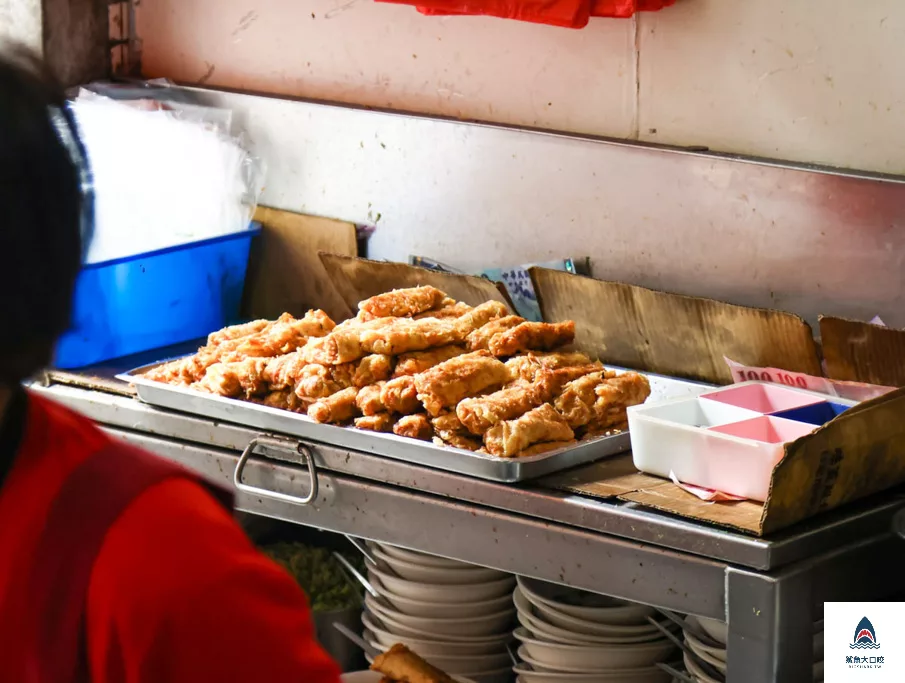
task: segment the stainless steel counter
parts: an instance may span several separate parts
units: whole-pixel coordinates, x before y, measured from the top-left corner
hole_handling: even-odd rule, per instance
[[[729,683],[810,680],[810,623],[821,617],[823,601],[882,599],[898,591],[898,568],[905,559],[905,543],[896,540],[891,530],[893,514],[905,504],[902,493],[891,494],[764,540],[731,533],[624,503],[587,498],[546,488],[543,479],[518,486],[490,482],[319,443],[306,444],[316,469],[317,493],[307,506],[291,500],[310,494],[312,473],[303,466],[296,439],[269,434],[278,440],[250,457],[241,480],[259,492],[239,491],[237,506],[248,512],[397,545],[689,613],[730,621]],[[55,384],[34,389],[94,419],[118,436],[181,463],[222,484],[232,485],[240,454],[259,433],[249,429],[149,407],[132,397]],[[857,579],[870,574],[870,583]]]

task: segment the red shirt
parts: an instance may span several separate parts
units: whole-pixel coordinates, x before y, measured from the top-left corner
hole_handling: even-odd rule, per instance
[[[257,551],[228,513],[203,487],[187,479],[169,479],[142,493],[109,529],[93,568],[87,599],[87,651],[92,683],[191,683],[264,682],[337,683],[340,671],[317,644],[305,597],[291,577]],[[21,590],[52,502],[72,469],[110,439],[87,420],[51,402],[29,395],[25,426],[13,465],[0,493],[0,680],[35,683],[29,677],[37,647],[29,640],[34,618],[31,597]]]

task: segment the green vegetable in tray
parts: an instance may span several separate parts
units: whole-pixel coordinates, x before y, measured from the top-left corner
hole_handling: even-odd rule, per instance
[[[308,596],[312,611],[316,613],[342,610],[356,607],[361,604],[362,597],[360,588],[352,583],[346,578],[343,568],[328,549],[309,546],[296,542],[280,542],[262,548],[263,552],[287,570],[295,579]],[[345,556],[358,568],[364,570],[362,558],[356,554],[355,556]]]

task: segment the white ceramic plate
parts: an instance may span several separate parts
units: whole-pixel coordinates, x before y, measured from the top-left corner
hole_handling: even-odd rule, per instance
[[[463,564],[458,567],[444,567],[426,566],[390,556],[376,547],[372,552],[378,561],[389,567],[401,578],[407,580],[433,584],[448,585],[456,585],[482,583],[507,578],[507,574],[495,570]]]
[[[577,673],[591,671],[648,667],[665,660],[677,649],[669,640],[663,640],[650,643],[630,644],[579,646],[550,643],[534,638],[523,628],[515,630],[514,636],[523,644],[518,652],[524,651],[533,660],[544,667],[558,671]]]
[[[503,637],[472,642],[457,642],[437,640],[433,640],[422,635],[416,636],[401,635],[384,629],[377,625],[366,611],[362,616],[362,620],[367,630],[373,634],[374,638],[384,651],[393,645],[401,642],[415,652],[423,657],[431,655],[460,656],[479,655],[493,655],[505,652],[505,644],[511,640],[509,634]]]
[[[520,666],[512,668],[518,675],[518,680],[524,683],[670,683],[672,676],[655,667],[624,670],[614,670],[604,673],[600,672],[583,674],[532,671]]]
[[[352,672],[341,675],[340,679],[341,683],[380,683],[383,677],[381,674],[370,671],[361,671],[359,672]],[[454,677],[460,683],[477,683],[469,679]]]
[[[544,606],[561,614],[596,624],[627,625],[646,624],[646,618],[655,614],[656,610],[649,606],[631,603],[600,595],[547,583],[524,577],[517,577],[519,587],[530,602],[539,607]]]
[[[369,575],[376,576],[381,584],[396,594],[410,599],[451,604],[460,604],[464,602],[475,602],[494,599],[506,594],[510,594],[515,583],[514,577],[509,576],[491,581],[459,585],[442,585],[401,579],[390,575],[370,564],[368,568]]]
[[[445,603],[413,599],[405,596],[398,595],[387,588],[376,575],[372,575],[370,579],[372,584],[386,601],[400,613],[413,616],[447,618],[463,618],[483,616],[500,612],[513,608],[512,596],[508,593],[493,599],[475,602]]]
[[[459,561],[443,558],[389,545],[388,544],[370,544],[372,549],[376,548],[391,557],[428,567],[449,568],[459,568],[468,565]]]
[[[397,622],[417,633],[439,637],[477,637],[494,636],[510,632],[516,611],[512,608],[493,614],[469,618],[455,618],[423,617],[407,615],[385,607],[378,603],[370,594],[365,593],[365,603],[369,610],[383,620]]]
[[[532,605],[517,587],[513,597],[520,623],[532,633],[536,638],[557,643],[576,645],[587,645],[648,642],[664,640],[656,629],[648,633],[638,635],[633,634],[613,636],[593,635],[579,633],[551,624],[534,614]]]
[[[499,634],[486,636],[474,636],[439,634],[427,632],[406,625],[381,613],[376,613],[377,620],[385,625],[386,629],[398,637],[410,638],[417,638],[439,642],[460,643],[475,645],[496,645],[511,640],[511,632],[507,630]],[[371,624],[375,619],[371,618]]]

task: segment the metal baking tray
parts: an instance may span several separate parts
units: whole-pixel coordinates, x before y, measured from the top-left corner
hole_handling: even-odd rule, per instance
[[[268,433],[288,435],[301,439],[373,454],[494,481],[512,483],[529,480],[630,450],[630,438],[628,432],[594,438],[560,449],[533,456],[505,458],[425,442],[390,434],[367,431],[316,422],[304,415],[240,400],[217,396],[146,379],[140,375],[160,364],[159,362],[134,369],[117,377],[135,386],[139,399],[151,405],[262,430]],[[652,389],[651,400],[699,394],[709,386],[701,384],[648,374]]]

